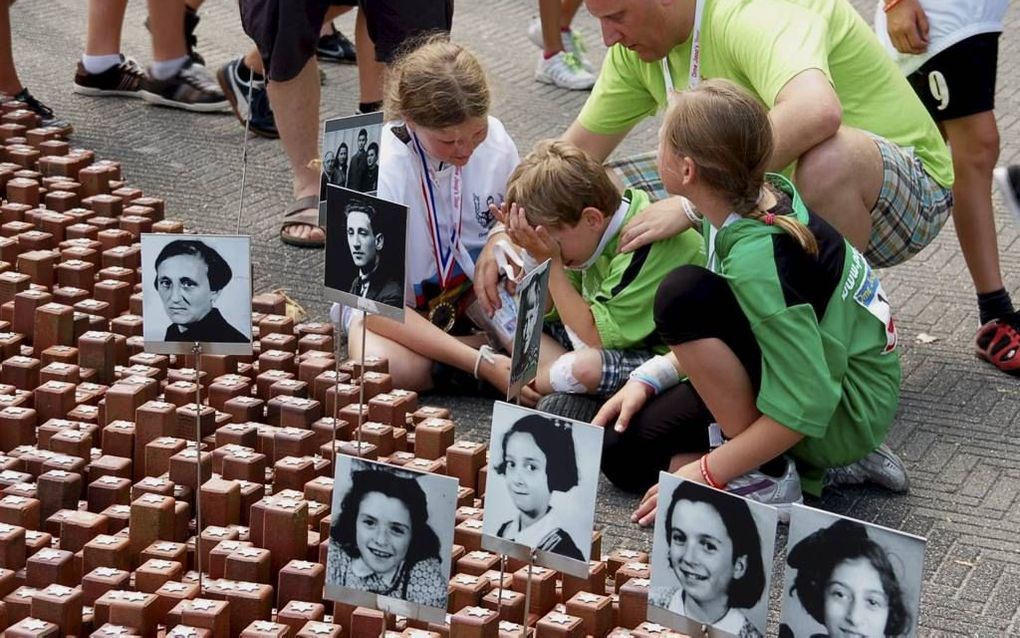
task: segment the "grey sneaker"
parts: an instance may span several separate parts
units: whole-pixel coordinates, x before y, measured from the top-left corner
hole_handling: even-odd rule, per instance
[[[194,63],[189,59],[176,75],[160,81],[147,73],[142,82],[140,94],[146,101],[154,104],[198,112],[229,112],[232,106],[216,81],[205,67]]]
[[[790,506],[795,503],[803,503],[803,497],[801,489],[799,476],[794,462],[786,457],[786,469],[782,477],[777,478],[769,476],[757,470],[752,471],[729,482],[726,487],[727,491],[736,495],[768,505],[775,507],[778,511],[779,522],[788,523],[790,516]]]
[[[909,489],[909,480],[903,462],[887,445],[882,444],[871,453],[854,463],[845,467],[830,468],[825,472],[825,486],[857,485],[868,483],[876,484],[896,493],[906,493]]]

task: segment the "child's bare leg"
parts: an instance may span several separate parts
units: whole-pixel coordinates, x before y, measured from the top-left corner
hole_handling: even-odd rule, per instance
[[[676,345],[671,348],[676,356],[681,368],[687,373],[694,388],[718,423],[726,438],[735,438],[761,416],[756,406],[756,397],[750,377],[739,359],[726,343],[717,338],[705,338]]]
[[[587,394],[596,391],[601,383],[602,373],[602,354],[601,350],[590,348],[586,348],[576,351],[566,352],[557,357],[549,365],[539,377],[547,384],[548,390],[539,384],[539,391],[545,394],[552,392],[566,392],[582,394]]]
[[[559,357],[568,352],[560,343],[547,334],[542,334],[539,357],[539,366],[536,379],[534,380],[535,388],[539,394],[546,395],[555,391],[550,384],[549,373],[551,367]]]
[[[368,330],[365,336],[365,355],[385,357],[389,360],[389,370],[395,387],[416,391],[424,391],[432,388],[432,362],[427,358],[397,342]],[[349,336],[348,351],[351,358],[357,359],[361,358],[362,334],[362,318],[356,315],[351,319]]]

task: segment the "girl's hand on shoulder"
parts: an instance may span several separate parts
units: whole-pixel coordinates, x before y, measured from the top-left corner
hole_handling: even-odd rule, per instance
[[[621,231],[619,243],[619,252],[624,253],[631,252],[641,247],[654,242],[672,237],[687,229],[691,228],[691,223],[685,215],[679,198],[675,197],[670,197],[651,204],[624,225]]]

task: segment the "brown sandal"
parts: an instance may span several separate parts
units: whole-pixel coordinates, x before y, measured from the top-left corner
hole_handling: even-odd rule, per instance
[[[286,244],[306,248],[322,248],[326,245],[324,240],[314,240],[297,237],[284,232],[289,227],[300,225],[306,225],[320,228],[318,208],[319,202],[318,195],[310,195],[298,199],[286,210],[280,230],[280,239]]]

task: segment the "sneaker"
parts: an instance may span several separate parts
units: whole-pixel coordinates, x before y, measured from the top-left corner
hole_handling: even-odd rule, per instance
[[[1020,165],[1008,165],[994,169],[993,178],[999,189],[1007,208],[1013,216],[1015,221],[1020,225]]]
[[[25,108],[37,114],[40,118],[42,127],[49,127],[61,130],[61,136],[65,137],[69,135],[73,132],[73,126],[68,122],[57,117],[51,108],[40,101],[31,94],[27,88],[23,88],[13,99],[21,102],[25,104]]]
[[[909,480],[904,466],[900,458],[886,445],[882,444],[867,456],[848,466],[826,469],[824,482],[826,486],[858,485],[866,483],[876,484],[896,493],[906,493],[909,488]]]
[[[196,51],[197,41],[197,37],[194,32],[200,20],[200,18],[196,10],[186,5],[184,19],[184,34],[187,50],[187,54],[193,62],[201,65],[205,65],[204,57]],[[144,25],[147,30],[151,32],[149,18],[145,18]]]
[[[108,96],[141,97],[140,90],[144,77],[144,73],[137,63],[131,58],[121,56],[121,62],[101,73],[89,73],[79,59],[77,66],[73,86],[73,91],[78,94],[93,96]]]
[[[333,26],[331,34],[319,37],[316,49],[316,54],[319,60],[345,64],[355,64],[357,60],[355,46],[346,36]]]
[[[260,136],[275,139],[279,137],[274,116],[269,103],[265,80],[252,80],[249,101],[249,79],[239,72],[241,57],[223,64],[217,72],[217,80],[231,106],[232,110],[243,125],[250,116],[249,130]]]
[[[230,103],[204,66],[195,64],[188,60],[180,70],[173,76],[164,80],[159,80],[148,74],[144,76],[141,92],[142,97],[150,103],[197,112],[223,112],[230,109]]]
[[[561,40],[564,51],[568,53],[573,53],[580,61],[585,70],[593,74],[595,70],[593,64],[586,58],[586,46],[583,39],[578,30],[574,29],[570,29],[566,31],[561,31]],[[529,23],[528,34],[529,40],[538,47],[544,50],[544,44],[540,19],[536,17]]]
[[[795,503],[803,503],[803,496],[801,490],[799,475],[794,462],[786,457],[786,469],[782,477],[770,477],[757,469],[730,481],[726,487],[727,491],[736,495],[765,504],[777,507],[779,522],[788,523],[790,516],[790,506]]]
[[[540,57],[535,74],[536,80],[548,84],[552,84],[561,88],[572,90],[588,90],[595,84],[595,76],[584,68],[578,58],[572,53],[561,51],[547,59]]]

